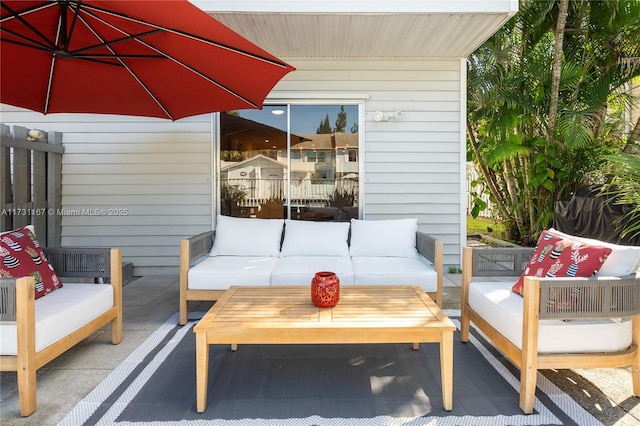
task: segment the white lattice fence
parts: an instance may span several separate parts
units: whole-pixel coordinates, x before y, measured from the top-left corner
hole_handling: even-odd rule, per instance
[[[466,166],[467,195],[467,205],[466,207],[467,215],[470,215],[473,203],[473,199],[472,192],[477,194],[482,191],[483,187],[477,186],[474,189],[472,186],[472,182],[478,179],[480,176],[475,167],[474,164],[469,162]],[[492,211],[493,213],[492,203],[488,194],[482,193],[480,197],[487,205],[487,209],[481,211],[479,214],[480,217],[493,217]]]

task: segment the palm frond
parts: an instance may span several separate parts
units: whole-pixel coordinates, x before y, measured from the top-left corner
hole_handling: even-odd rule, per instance
[[[619,225],[621,229],[621,237],[629,236],[633,238],[640,234],[640,156],[630,154],[620,153],[611,155],[607,157],[611,165],[614,176],[610,183],[602,188],[601,195],[607,196],[614,204],[626,206],[628,209]]]
[[[500,163],[507,159],[511,159],[519,155],[522,156],[528,156],[532,152],[531,148],[526,146],[510,143],[502,143],[495,146],[490,152],[486,154],[486,160],[488,164],[493,165]]]
[[[574,148],[584,147],[593,142],[594,138],[593,130],[596,126],[596,122],[597,118],[592,114],[565,109],[559,113],[556,125],[556,130],[560,139],[567,147]]]

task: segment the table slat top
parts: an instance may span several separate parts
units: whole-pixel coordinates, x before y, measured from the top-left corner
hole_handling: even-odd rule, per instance
[[[251,287],[231,287],[199,322],[193,330],[197,333],[223,328],[227,331],[234,328],[248,329],[345,328],[426,328],[455,329],[454,325],[426,293],[418,286],[342,286],[340,290],[340,300],[334,308],[318,308],[311,301],[310,286],[253,286]]]

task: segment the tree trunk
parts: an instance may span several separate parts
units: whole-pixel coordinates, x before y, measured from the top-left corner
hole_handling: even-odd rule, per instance
[[[511,215],[504,202],[502,193],[499,189],[499,186],[495,178],[495,174],[491,173],[488,167],[482,158],[474,132],[467,120],[467,129],[471,146],[477,161],[481,173],[484,177],[493,198],[496,203],[503,218],[509,218]]]
[[[550,105],[549,110],[547,137],[547,142],[552,142],[555,138],[555,131],[558,109],[560,81],[562,66],[563,48],[564,34],[567,17],[569,0],[560,0],[558,16],[556,25],[554,50],[551,81]]]
[[[510,199],[511,205],[513,207],[511,217],[515,220],[519,234],[524,227],[524,222],[522,214],[522,207],[520,203],[519,191],[514,174],[513,166],[510,159],[506,159],[503,164],[504,166],[504,177]]]
[[[631,133],[630,133],[628,141],[623,150],[624,153],[631,154],[640,155],[640,116],[639,116]]]

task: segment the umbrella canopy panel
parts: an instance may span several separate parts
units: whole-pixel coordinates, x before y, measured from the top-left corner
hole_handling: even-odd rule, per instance
[[[276,83],[293,68],[228,28],[185,0],[171,1],[3,1],[1,5],[1,102],[45,113],[68,112],[148,116],[175,119],[203,113],[234,109],[261,108],[264,99]]]

